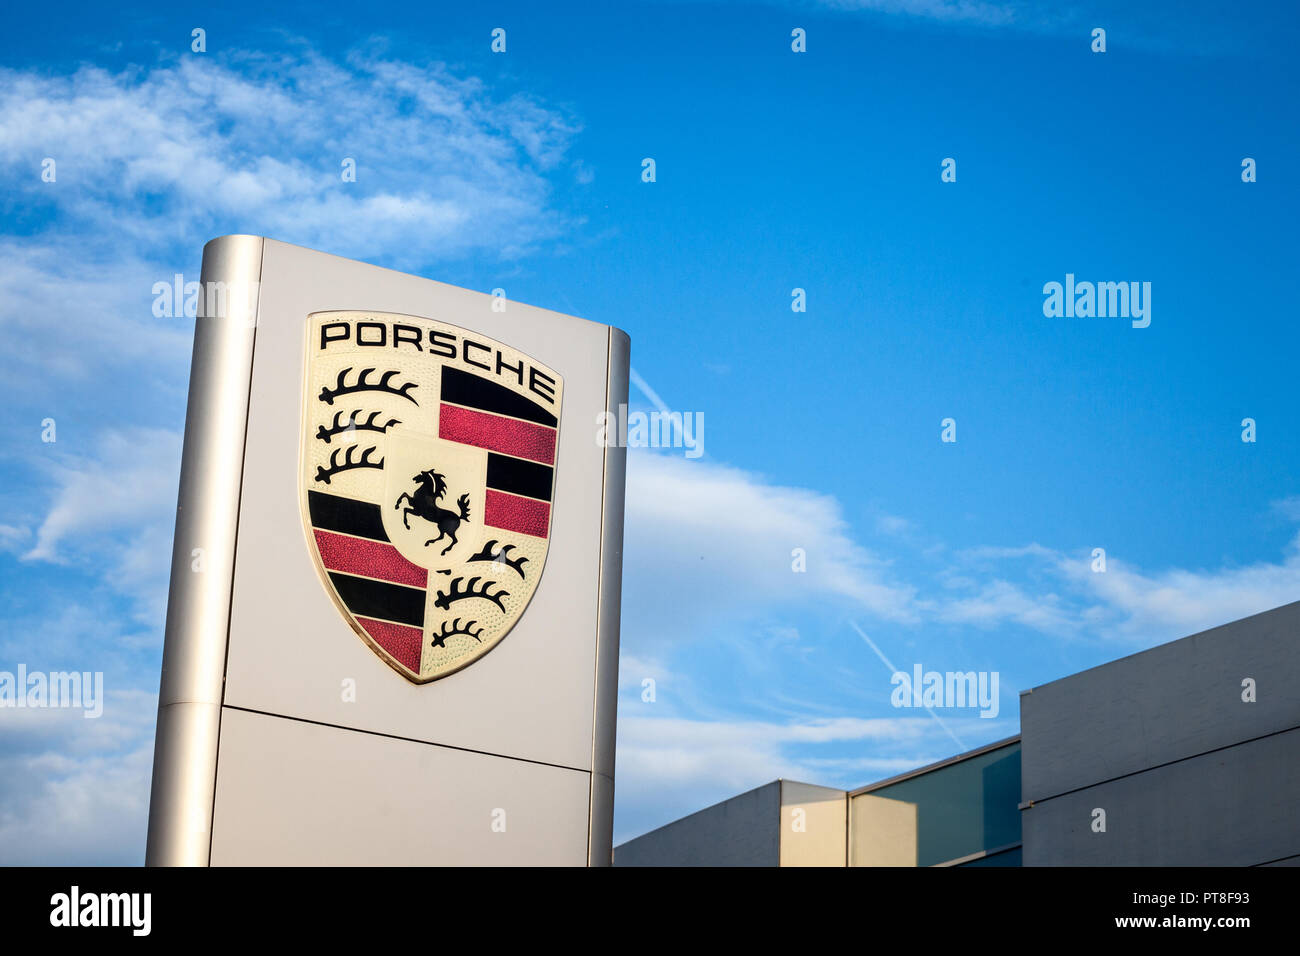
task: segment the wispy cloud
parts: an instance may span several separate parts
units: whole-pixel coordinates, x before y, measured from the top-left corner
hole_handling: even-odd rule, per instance
[[[111,390],[129,365],[134,380],[183,377],[191,349],[191,325],[183,319],[158,319],[150,312],[152,283],[172,279],[171,271],[145,262],[126,249],[105,250],[81,236],[53,233],[36,240],[0,237],[0,349],[4,350],[9,385],[14,396],[27,395],[49,401],[72,385]]]
[[[648,584],[628,596],[629,612],[671,617],[662,633],[680,633],[692,621],[753,616],[777,605],[831,598],[891,620],[913,620],[912,587],[894,582],[887,564],[855,540],[840,505],[833,497],[805,488],[773,484],[752,473],[724,465],[635,450],[629,454],[627,500],[627,577]],[[795,570],[800,561],[807,571]]]
[[[1116,633],[1122,638],[1150,643],[1210,628],[1300,599],[1300,535],[1296,535],[1277,561],[1256,561],[1244,566],[1206,569],[1169,568],[1145,571],[1120,561],[1109,559],[1105,573],[1093,573],[1085,560],[1062,564],[1062,571],[1113,614]]]
[[[1300,599],[1300,532],[1274,560],[1199,569],[1178,568],[1144,569],[1111,554],[1103,569],[1096,567],[1090,551],[1069,552],[1033,543],[1019,547],[969,549],[957,555],[958,564],[945,570],[958,584],[955,595],[920,602],[935,619],[989,628],[1015,623],[1058,637],[1088,636],[1096,640],[1148,646],[1223,624]],[[1287,521],[1300,522],[1293,498],[1275,503],[1271,509]]]
[[[152,757],[152,734],[157,695],[138,691],[108,693],[103,717],[86,721],[78,710],[9,710],[0,725],[0,865],[104,865],[143,862]]]
[[[259,232],[357,257],[381,256],[398,265],[479,250],[509,256],[560,233],[565,220],[550,207],[547,172],[561,162],[578,125],[565,115],[522,94],[496,99],[479,80],[456,77],[442,65],[418,66],[357,53],[336,64],[308,50],[293,55],[243,54],[224,61],[214,57],[188,57],[149,69],[113,73],[87,66],[68,76],[0,70],[0,167],[31,208],[51,211],[58,221],[94,225],[119,244],[165,252],[180,238],[234,231]],[[41,181],[41,158],[56,161],[56,182]],[[355,183],[342,178],[344,160],[356,162]]]
[[[866,11],[921,18],[938,21],[975,23],[990,26],[1000,26],[1015,23],[1022,19],[1025,8],[1023,3],[999,2],[980,0],[819,0],[820,5],[830,8],[849,11]]]
[[[986,629],[1012,622],[1043,632],[1063,635],[1075,633],[1081,623],[1074,611],[1057,594],[1050,592],[1032,592],[1019,585],[1003,579],[971,581],[971,594],[932,602],[934,619],[948,623],[972,625]]]
[[[160,629],[164,613],[181,450],[181,435],[167,430],[136,428],[104,433],[92,455],[70,455],[47,467],[57,488],[35,533],[34,545],[22,557],[27,561],[74,563],[98,570],[108,588],[132,601],[138,618],[151,621]]]
[[[148,429],[136,429],[125,432],[110,432],[103,436],[96,456],[70,460],[53,468],[59,488],[52,506],[38,529],[35,547],[25,555],[25,559],[56,559],[58,547],[74,530],[81,537],[133,529],[171,511],[166,499],[174,497],[180,450],[180,436],[175,433]]]
[[[813,489],[771,484],[757,474],[720,464],[634,450],[630,455],[627,497],[628,608],[636,620],[654,620],[660,644],[672,644],[674,636],[708,632],[717,619],[761,620],[786,608],[831,600],[880,620],[918,630],[930,625],[960,625],[987,630],[1013,625],[1062,638],[1084,637],[1149,645],[1300,599],[1300,535],[1273,561],[1198,570],[1175,568],[1145,570],[1111,556],[1103,573],[1093,572],[1090,552],[1050,548],[1036,541],[1018,546],[976,547],[955,551],[910,545],[894,533],[901,527],[923,527],[919,521],[895,516],[876,528],[883,538],[865,542],[846,520],[842,503]],[[1294,498],[1272,506],[1285,521],[1300,521]],[[793,550],[803,549],[807,571],[795,572]]]

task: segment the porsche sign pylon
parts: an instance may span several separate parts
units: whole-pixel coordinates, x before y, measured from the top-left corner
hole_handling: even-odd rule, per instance
[[[615,328],[259,237],[228,235],[204,248],[164,650],[147,855],[150,864],[607,864],[610,857],[625,450],[599,440],[599,424],[627,401],[629,341]]]

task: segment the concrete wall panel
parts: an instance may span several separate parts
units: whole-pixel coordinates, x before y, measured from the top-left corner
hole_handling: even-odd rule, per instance
[[[697,812],[621,845],[614,850],[614,866],[778,866],[781,858],[779,826],[781,807],[781,780],[773,782]]]
[[[866,794],[860,794],[851,798],[850,811],[850,836],[849,857],[851,866],[900,866],[913,867],[917,865],[917,829],[918,807],[913,803]]]
[[[781,785],[780,836],[780,866],[845,866],[847,861],[847,796],[845,791],[792,781],[782,780]]]
[[[1037,800],[1242,741],[1300,725],[1300,612],[1300,601],[1139,653],[1033,689],[1021,697],[1022,757],[1022,800]],[[1241,684],[1246,677],[1256,681],[1257,702],[1243,703]]]
[[[1097,785],[1040,803],[1023,811],[1024,865],[1191,866],[1249,866],[1300,855],[1300,735],[1299,728]],[[1098,833],[1091,828],[1096,807],[1106,811],[1106,832]]]

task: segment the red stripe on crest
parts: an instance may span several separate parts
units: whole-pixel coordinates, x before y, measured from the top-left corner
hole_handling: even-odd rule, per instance
[[[355,538],[314,528],[314,534],[323,564],[328,570],[373,578],[420,588],[427,588],[428,571],[414,564],[402,556],[392,544],[367,539]]]
[[[544,538],[548,536],[550,508],[548,503],[503,492],[493,489],[487,489],[486,496],[484,525]]]
[[[547,464],[555,462],[556,430],[550,427],[452,405],[441,404],[439,416],[439,437],[445,439]]]
[[[423,638],[423,630],[419,628],[358,617],[357,622],[363,627],[373,640],[398,662],[415,674],[419,675]]]

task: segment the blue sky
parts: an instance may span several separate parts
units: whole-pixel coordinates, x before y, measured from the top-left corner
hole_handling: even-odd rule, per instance
[[[109,697],[104,716],[0,710],[0,861],[141,862],[169,554],[193,322],[151,314],[153,282],[197,276],[202,243],[226,232],[260,233],[621,326],[633,336],[633,368],[670,409],[704,414],[704,456],[634,449],[630,461],[615,839],[622,840],[777,775],[852,787],[1016,732],[1019,690],[1300,597],[1300,416],[1294,387],[1297,115],[1299,15],[1292,4],[1070,4],[901,0],[750,4],[681,2],[589,6],[372,4],[342,7],[180,4],[157,13],[62,5],[15,8],[0,41],[0,336],[11,437],[0,450],[0,668],[104,670]],[[889,672],[862,633],[898,668],[998,672],[1000,716],[893,708]],[[1151,320],[1044,317],[1042,285],[1070,273],[1082,280],[1151,282]],[[340,182],[341,158],[357,159],[357,183]],[[489,51],[492,28],[507,29],[507,52]],[[190,52],[192,28],[207,30],[207,53]],[[1107,29],[1107,52],[1090,52],[1092,28]],[[957,442],[940,442],[940,420],[957,420]],[[1258,182],[1241,182],[1242,158],[1257,160]],[[957,182],[939,181],[944,157],[957,160]],[[807,30],[807,53],[790,51],[793,28]],[[655,158],[657,182],[641,182],[642,158]],[[42,158],[56,159],[57,181],[41,182]],[[806,289],[807,312],[791,312],[793,288]],[[40,441],[43,419],[57,421],[57,442]],[[1245,417],[1257,420],[1257,442],[1240,440]],[[1092,549],[1106,549],[1107,571],[1091,571]],[[807,572],[791,571],[792,549],[805,549]]]

